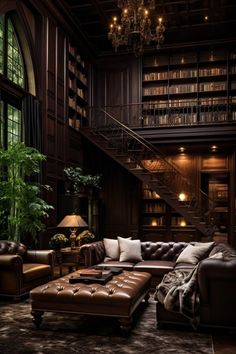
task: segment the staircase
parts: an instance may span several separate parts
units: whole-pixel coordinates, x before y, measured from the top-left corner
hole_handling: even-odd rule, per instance
[[[152,144],[127,126],[122,123],[105,110],[101,109],[97,109],[92,111],[89,127],[83,127],[80,131],[80,133],[121,165],[127,169],[140,180],[146,184],[151,190],[156,191],[163,200],[184,217],[187,222],[193,225],[200,231],[202,235],[211,239],[214,233],[214,202],[201,190],[197,190],[195,185],[192,184],[187,177],[182,174],[179,168]],[[179,196],[183,192],[187,198],[180,201]]]

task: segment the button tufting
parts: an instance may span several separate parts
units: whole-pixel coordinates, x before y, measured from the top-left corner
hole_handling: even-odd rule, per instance
[[[57,290],[60,291],[64,290],[64,287],[62,286],[57,286]]]

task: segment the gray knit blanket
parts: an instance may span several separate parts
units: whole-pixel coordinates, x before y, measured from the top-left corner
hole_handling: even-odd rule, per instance
[[[193,327],[196,328],[199,322],[199,295],[197,277],[197,272],[198,264],[191,270],[175,270],[168,273],[164,276],[162,282],[157,286],[156,291],[154,295],[154,299],[162,303],[166,310],[180,313],[188,318]]]

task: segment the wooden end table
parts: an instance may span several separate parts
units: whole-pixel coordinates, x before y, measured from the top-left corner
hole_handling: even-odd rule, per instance
[[[56,251],[58,266],[59,264],[60,273],[60,277],[62,277],[62,272],[63,266],[67,266],[69,268],[69,272],[71,272],[77,270],[80,264],[82,264],[82,260],[80,254],[80,247],[74,248],[76,249],[72,249],[69,247],[67,248],[62,248],[58,251]]]

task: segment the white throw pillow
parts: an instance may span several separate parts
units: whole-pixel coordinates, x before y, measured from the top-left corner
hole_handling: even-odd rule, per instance
[[[122,262],[128,261],[129,262],[135,262],[142,261],[141,248],[141,244],[140,240],[136,240],[126,239],[119,237],[118,236],[118,240],[120,249],[120,256],[119,261]]]
[[[120,254],[120,249],[118,241],[118,239],[113,239],[105,238],[103,239],[105,250],[105,256],[104,261],[115,260],[119,260]],[[127,239],[131,239],[131,237],[130,237]]]
[[[207,256],[209,252],[213,246],[214,242],[210,242],[206,243],[197,243],[194,245],[189,244],[185,249],[181,252],[176,261],[176,263],[187,263],[196,264],[202,259],[206,256]]]
[[[120,253],[119,244],[117,239],[111,239],[105,238],[103,239],[105,250],[105,257],[104,261],[111,260],[119,260]]]

